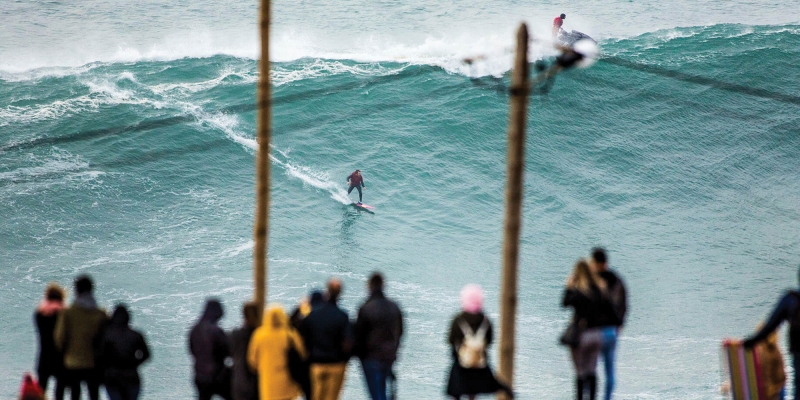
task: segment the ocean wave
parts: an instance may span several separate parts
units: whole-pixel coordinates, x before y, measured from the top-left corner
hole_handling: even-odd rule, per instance
[[[141,96],[133,90],[122,88],[119,83],[126,80],[137,84],[136,77],[130,72],[126,71],[114,76],[103,76],[91,77],[81,80],[79,84],[83,86],[86,93],[72,98],[57,100],[47,103],[22,106],[9,105],[0,109],[0,127],[15,124],[27,124],[62,118],[67,115],[78,114],[95,111],[104,106],[125,104],[132,105],[145,105],[157,109],[165,108],[169,105],[166,101]]]

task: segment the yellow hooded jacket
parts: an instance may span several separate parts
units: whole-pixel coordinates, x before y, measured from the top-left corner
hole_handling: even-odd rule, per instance
[[[291,378],[288,366],[287,354],[290,346],[294,347],[305,359],[306,352],[299,334],[290,326],[288,317],[280,306],[271,306],[263,319],[262,326],[254,332],[248,348],[247,360],[250,368],[257,371],[259,386],[260,400],[287,400],[294,399],[301,395],[301,389]]]

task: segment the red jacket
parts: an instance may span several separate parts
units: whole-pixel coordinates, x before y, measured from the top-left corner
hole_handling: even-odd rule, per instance
[[[365,187],[363,180],[363,176],[354,172],[347,178],[350,182],[350,185],[355,187],[362,186],[360,187]]]

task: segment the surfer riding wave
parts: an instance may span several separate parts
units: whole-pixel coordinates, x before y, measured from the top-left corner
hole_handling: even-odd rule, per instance
[[[361,205],[362,203],[362,187],[365,188],[363,177],[361,174],[360,170],[357,169],[351,174],[347,177],[347,183],[349,184],[348,195],[349,195],[355,187],[358,191],[359,195],[359,200],[358,204]]]

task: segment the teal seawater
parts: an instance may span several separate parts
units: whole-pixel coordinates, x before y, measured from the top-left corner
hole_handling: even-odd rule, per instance
[[[612,264],[629,284],[631,312],[618,349],[618,399],[706,399],[718,397],[720,339],[749,333],[785,288],[796,286],[800,232],[800,106],[784,97],[717,88],[620,66],[616,59],[787,95],[800,97],[800,28],[796,25],[760,26],[722,24],[705,27],[668,29],[602,42],[604,58],[590,69],[563,72],[549,95],[532,97],[529,110],[519,303],[516,388],[521,399],[570,399],[573,377],[568,352],[556,342],[570,315],[559,307],[563,284],[574,261],[596,244],[608,247]],[[255,62],[250,58],[216,55],[163,61],[94,62],[70,68],[48,68],[0,74],[0,254],[0,394],[12,399],[22,373],[35,367],[35,334],[30,316],[47,281],[68,285],[77,273],[88,272],[96,278],[98,302],[109,308],[119,301],[130,304],[134,325],[146,333],[154,359],[144,367],[144,398],[186,399],[193,393],[186,335],[208,295],[224,299],[226,329],[240,324],[239,305],[251,295],[251,233],[254,204]],[[476,74],[415,62],[369,62],[328,58],[302,58],[273,63],[273,159],[270,231],[270,300],[290,306],[333,274],[345,280],[344,306],[352,316],[365,295],[365,278],[375,269],[387,274],[389,295],[403,305],[408,327],[397,368],[401,398],[441,398],[450,361],[444,338],[450,317],[458,310],[458,292],[465,283],[480,282],[487,291],[487,308],[496,322],[505,170],[508,74]],[[376,207],[374,215],[347,206],[344,177],[358,167],[366,178],[365,202]],[[358,363],[350,363],[344,399],[366,399]]]

